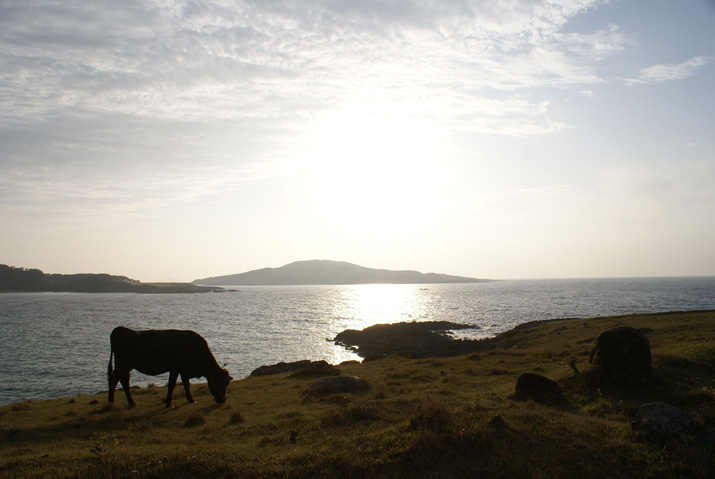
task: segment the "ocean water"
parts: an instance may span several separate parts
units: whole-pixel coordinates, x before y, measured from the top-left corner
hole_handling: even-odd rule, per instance
[[[469,284],[240,287],[240,291],[227,293],[160,295],[65,293],[0,293],[0,405],[27,399],[42,399],[100,392],[107,389],[106,370],[110,354],[109,335],[114,327],[121,325],[136,329],[193,329],[205,337],[219,364],[226,363],[234,378],[243,378],[259,366],[284,361],[325,359],[333,364],[358,357],[328,340],[344,329],[360,329],[374,324],[404,321],[444,320],[478,327],[464,333],[476,338],[493,336],[527,321],[572,317],[591,317],[650,312],[701,310],[715,310],[715,277],[688,278],[516,280]],[[132,385],[166,384],[168,375],[151,377],[132,371]]]

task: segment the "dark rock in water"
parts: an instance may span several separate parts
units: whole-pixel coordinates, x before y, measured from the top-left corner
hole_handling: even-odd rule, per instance
[[[329,374],[339,374],[339,370],[325,361],[323,360],[318,361],[302,360],[288,363],[282,362],[272,365],[262,366],[251,372],[250,377],[263,376],[279,374],[298,371],[306,371],[306,374],[310,374],[309,370],[316,374],[322,373]]]
[[[327,377],[319,379],[312,383],[306,393],[309,396],[317,396],[338,393],[349,393],[362,391],[370,388],[367,382],[358,377],[352,376],[342,376]]]
[[[485,348],[481,341],[469,340],[458,340],[450,337],[447,332],[452,330],[474,328],[473,326],[441,321],[427,321],[423,322],[408,322],[374,325],[362,330],[344,330],[333,339],[338,344],[355,351],[364,358],[386,355],[401,355],[412,358],[419,358],[443,356],[454,356]]]
[[[698,423],[686,412],[662,402],[655,402],[642,405],[637,412],[631,424],[633,429],[648,441],[662,446],[673,442],[686,444],[709,445],[715,444],[715,431],[708,428]]]
[[[523,373],[518,377],[515,387],[515,394],[518,399],[528,399],[545,404],[552,404],[563,400],[563,392],[557,383],[550,379],[543,376],[531,373]]]
[[[598,383],[629,384],[642,383],[648,381],[652,374],[652,367],[650,343],[643,333],[631,327],[616,327],[602,333],[597,339],[590,356],[593,371],[591,373]]]

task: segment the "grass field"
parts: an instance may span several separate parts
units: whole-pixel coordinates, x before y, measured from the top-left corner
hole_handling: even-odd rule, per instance
[[[181,386],[176,389],[173,409],[164,408],[165,387],[150,387],[132,393],[139,407],[129,410],[120,391],[114,405],[107,404],[106,394],[17,403],[0,407],[0,477],[181,477],[341,477],[488,477],[581,478],[712,477],[715,466],[714,449],[695,445],[661,447],[642,442],[630,427],[631,416],[643,402],[663,401],[685,410],[708,427],[715,428],[715,312],[691,312],[590,319],[556,320],[511,330],[500,337],[501,348],[459,357],[416,360],[398,357],[338,366],[343,374],[360,376],[372,386],[363,393],[310,398],[303,393],[318,376],[282,375],[243,379],[230,383],[227,403],[217,406],[203,383],[192,387],[196,404],[186,404]],[[576,374],[567,364],[572,357],[581,371],[588,370],[588,355],[597,335],[618,324],[643,329],[651,342],[655,380],[642,387],[589,388],[584,374]],[[555,408],[512,398],[516,379],[522,372],[536,372],[558,381],[567,401]]]

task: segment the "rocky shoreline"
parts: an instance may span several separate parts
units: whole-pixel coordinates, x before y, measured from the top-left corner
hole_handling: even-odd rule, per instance
[[[426,321],[424,322],[405,322],[390,324],[377,324],[361,330],[344,330],[333,339],[335,343],[353,351],[367,360],[388,355],[398,355],[413,358],[456,356],[486,349],[491,347],[492,341],[487,339],[483,340],[457,339],[450,336],[449,331],[477,328],[472,326],[444,321]]]

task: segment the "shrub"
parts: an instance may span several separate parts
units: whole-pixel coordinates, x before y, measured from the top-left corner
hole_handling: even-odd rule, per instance
[[[440,433],[453,429],[455,425],[455,417],[451,409],[440,397],[428,397],[422,403],[415,407],[413,415],[409,418],[410,428],[423,429],[435,432]]]
[[[187,417],[185,424],[187,426],[195,426],[202,425],[206,423],[206,419],[204,415],[200,412],[195,412],[193,413]]]
[[[229,424],[236,424],[240,423],[244,421],[244,419],[240,411],[238,410],[234,410],[236,411],[233,411],[229,419]]]

